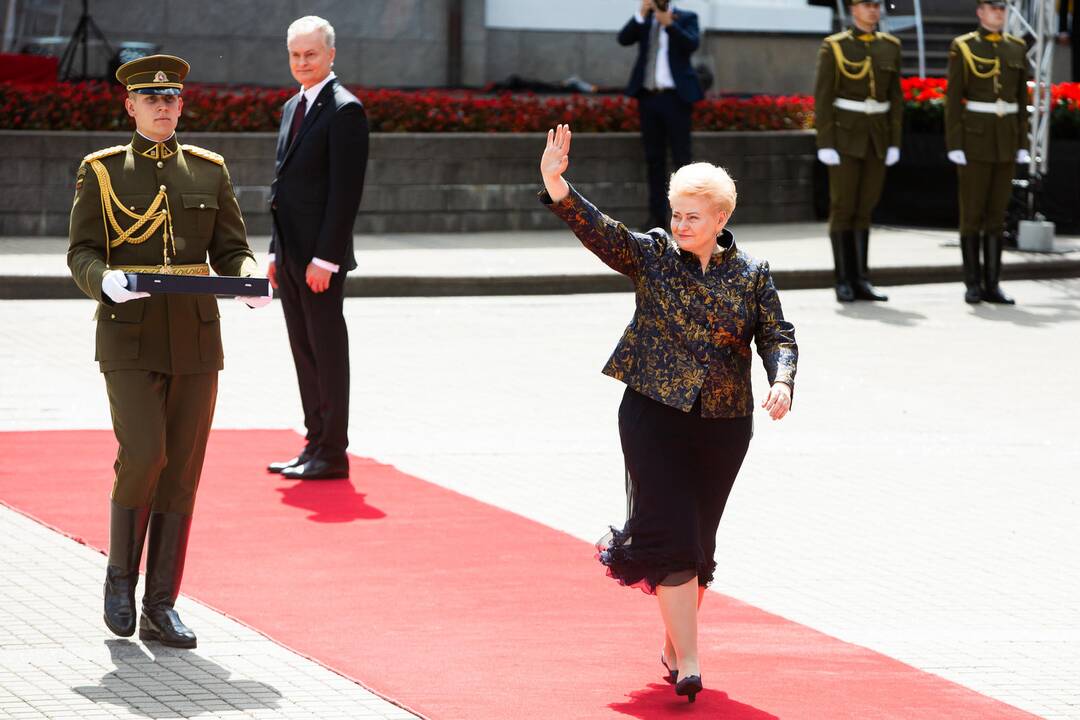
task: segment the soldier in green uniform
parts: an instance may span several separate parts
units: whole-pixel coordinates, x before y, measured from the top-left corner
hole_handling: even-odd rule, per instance
[[[901,55],[900,40],[876,29],[882,13],[879,0],[849,0],[853,23],[850,28],[825,38],[818,55],[815,95],[818,159],[828,166],[830,198],[829,234],[833,252],[836,296],[841,303],[859,300],[888,300],[867,279],[870,218],[882,192],[886,167],[899,161],[902,126],[903,102],[900,84]]]
[[[112,492],[109,557],[104,592],[104,620],[116,635],[131,636],[136,626],[135,591],[144,541],[148,534],[146,583],[138,636],[176,647],[196,647],[196,638],[173,610],[182,575],[195,497],[216,400],[217,378],[223,360],[217,299],[209,295],[152,295],[128,290],[124,273],[133,271],[207,275],[211,266],[220,275],[253,276],[258,268],[247,242],[243,219],[222,156],[197,147],[179,144],[174,132],[183,107],[181,92],[189,64],[177,57],[158,55],[132,61],[118,68],[116,78],[128,88],[125,106],[137,129],[129,143],[87,154],[78,170],[70,225],[69,268],[78,287],[97,302],[96,357],[105,380],[115,434],[119,444]],[[269,303],[269,298],[241,298],[253,308]]]
[[[946,142],[949,159],[958,167],[960,239],[966,289],[965,301],[972,304],[983,301],[1006,304],[1015,302],[999,288],[1005,218],[1016,164],[1029,163],[1027,64],[1025,42],[1021,39],[1003,32],[1007,4],[999,0],[976,0],[980,28],[955,38],[950,46],[945,110]],[[982,249],[982,263],[980,268],[980,245]]]

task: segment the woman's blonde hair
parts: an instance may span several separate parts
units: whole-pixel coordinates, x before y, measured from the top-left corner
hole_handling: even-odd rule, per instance
[[[671,175],[668,194],[669,200],[678,196],[703,196],[718,209],[729,215],[734,211],[737,199],[736,184],[724,168],[704,162],[699,162],[684,166]]]

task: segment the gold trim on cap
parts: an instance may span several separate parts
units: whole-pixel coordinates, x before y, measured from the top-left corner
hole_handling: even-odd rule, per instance
[[[153,82],[149,83],[139,83],[125,86],[127,90],[131,91],[144,88],[159,88],[164,87],[180,89],[184,87],[182,83],[170,83]]]

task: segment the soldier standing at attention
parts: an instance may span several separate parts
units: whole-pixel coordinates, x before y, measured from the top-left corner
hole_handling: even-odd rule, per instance
[[[1030,163],[1027,106],[1028,102],[1026,46],[1023,40],[1003,32],[1007,4],[1001,0],[976,0],[980,28],[953,39],[949,54],[945,114],[947,157],[958,167],[960,239],[966,289],[964,301],[974,304],[984,300],[992,303],[1015,304],[999,287],[1005,218],[1016,164]],[[982,246],[982,266],[978,253]]]
[[[826,38],[819,52],[815,90],[818,159],[828,167],[830,198],[829,234],[833,252],[836,296],[841,303],[859,300],[888,300],[867,280],[870,216],[880,197],[885,177],[885,168],[899,161],[902,127],[903,101],[900,83],[901,55],[900,41],[892,35],[875,30],[882,14],[879,0],[849,0],[853,26]]]
[[[223,359],[217,303],[214,295],[150,294],[128,291],[125,271],[207,275],[211,266],[219,275],[252,276],[258,272],[223,157],[195,146],[178,144],[175,131],[183,106],[181,92],[189,64],[177,57],[156,55],[125,63],[115,74],[128,91],[124,104],[137,129],[129,143],[87,154],[78,170],[70,220],[68,265],[78,287],[97,302],[96,359],[104,376],[118,448],[111,502],[109,557],[104,590],[104,622],[114,634],[130,637],[137,623],[134,598],[144,540],[148,533],[146,582],[138,637],[176,647],[196,647],[196,635],[182,623],[173,606],[179,592],[194,503],[216,400],[217,378]],[[251,307],[263,307],[271,298],[240,298]]]

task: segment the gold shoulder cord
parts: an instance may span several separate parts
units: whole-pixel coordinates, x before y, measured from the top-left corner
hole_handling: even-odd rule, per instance
[[[1000,85],[1001,63],[1000,58],[989,59],[976,56],[968,46],[966,40],[958,39],[957,43],[965,62],[966,71],[980,79],[986,79],[993,78],[995,93],[1000,94]],[[990,67],[980,72],[979,65]]]
[[[176,254],[170,211],[164,185],[160,189],[145,213],[139,214],[128,210],[115,194],[108,171],[99,160],[92,160],[90,165],[97,177],[100,189],[101,202],[106,234],[106,264],[110,262],[110,249],[126,243],[133,244],[141,244],[151,237],[159,228],[163,228],[163,266],[167,272],[171,262],[169,258],[171,244],[172,255]],[[126,231],[120,226],[113,209],[114,205],[135,221]],[[149,223],[147,229],[137,236],[135,234],[144,228]],[[110,231],[117,236],[110,240]]]
[[[857,81],[865,78],[869,78],[869,98],[876,99],[875,77],[872,71],[872,62],[870,54],[861,62],[850,62],[843,54],[839,41],[830,39],[829,43],[832,47],[836,61],[837,72],[849,79]]]

